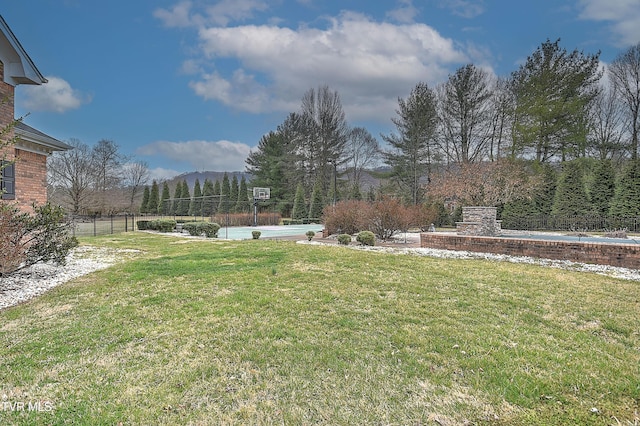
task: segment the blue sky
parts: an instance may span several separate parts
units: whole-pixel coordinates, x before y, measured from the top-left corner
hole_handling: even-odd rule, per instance
[[[290,112],[298,111],[302,96],[308,90],[324,84],[339,92],[350,125],[367,127],[374,136],[391,132],[398,97],[406,97],[419,81],[436,87],[459,67],[471,62],[499,76],[509,76],[544,40],[561,38],[561,47],[592,53],[599,51],[605,65],[630,46],[640,42],[640,0],[218,0],[31,0],[3,2],[0,12],[49,83],[41,86],[18,86],[16,90],[16,115],[29,114],[25,122],[60,140],[78,139],[90,145],[102,139],[114,140],[123,153],[147,162],[154,178],[166,178],[187,171],[243,171],[245,158],[263,134],[275,129]]]

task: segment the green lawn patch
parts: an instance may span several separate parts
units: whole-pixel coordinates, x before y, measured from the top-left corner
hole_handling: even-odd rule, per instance
[[[534,266],[477,260],[449,260],[359,251],[337,246],[318,246],[266,240],[227,241],[182,239],[143,232],[83,239],[84,244],[141,250],[140,254],[108,269],[69,282],[28,303],[0,311],[1,409],[0,424],[174,425],[179,424],[463,424],[637,424],[640,399],[640,284],[596,275]],[[17,409],[16,403],[40,403],[40,410]]]

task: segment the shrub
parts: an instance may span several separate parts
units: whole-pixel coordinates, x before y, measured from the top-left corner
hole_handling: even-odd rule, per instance
[[[160,232],[172,232],[176,225],[176,220],[161,219],[163,220],[156,220],[150,221],[149,226],[149,230],[154,230]]]
[[[202,222],[198,223],[198,229],[200,234],[204,233],[207,238],[217,238],[218,236],[218,232],[220,228],[220,225],[214,222]]]
[[[34,214],[32,215],[20,211],[16,206],[0,204],[0,252],[0,276],[8,274],[32,265],[38,263],[51,261],[59,265],[63,265],[70,250],[78,245],[77,239],[70,235],[71,223],[64,219],[64,213],[61,207],[53,207],[48,203],[42,206],[34,206]]]
[[[356,236],[356,241],[360,242],[362,245],[369,246],[374,246],[375,244],[375,235],[370,231],[362,231]]]
[[[371,230],[379,239],[385,241],[392,237],[397,232],[402,230],[406,225],[405,221],[406,215],[400,213],[407,210],[398,199],[387,197],[374,202],[366,212],[367,222],[367,228]]]
[[[311,230],[307,231],[305,235],[307,236],[309,242],[310,241],[311,241],[315,235],[315,232]]]
[[[199,228],[200,223],[198,222],[187,222],[182,225],[182,229],[187,231],[191,236],[198,236],[202,234],[201,230]]]
[[[369,205],[366,201],[352,200],[339,202],[334,206],[326,206],[323,213],[323,219],[324,225],[330,234],[340,233],[353,234],[363,229],[367,228],[364,221],[365,217],[365,212],[369,209]]]
[[[138,220],[136,223],[138,230],[148,230],[150,221],[148,220]]]
[[[252,231],[252,238],[256,240],[260,238],[261,234],[261,232],[256,230]]]
[[[337,238],[339,244],[343,245],[347,245],[351,242],[352,238],[351,235],[347,234],[339,234]]]

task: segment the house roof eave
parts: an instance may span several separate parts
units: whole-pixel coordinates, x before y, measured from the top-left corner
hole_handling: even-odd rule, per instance
[[[21,142],[26,142],[37,145],[50,154],[55,151],[66,151],[72,149],[73,147],[31,127],[20,121],[15,123],[14,131],[18,140],[16,144],[19,148]]]
[[[43,76],[25,50],[2,16],[0,14],[0,31],[16,54],[19,60],[17,63],[12,61],[5,65],[5,81],[14,85],[23,84],[29,84],[38,85],[46,83],[48,80]],[[12,81],[7,81],[8,78]]]

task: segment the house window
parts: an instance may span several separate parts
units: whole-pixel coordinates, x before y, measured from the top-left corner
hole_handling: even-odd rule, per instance
[[[0,189],[1,199],[6,200],[15,200],[15,166],[13,162],[2,161],[1,164],[2,169],[0,173]]]

